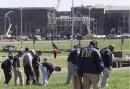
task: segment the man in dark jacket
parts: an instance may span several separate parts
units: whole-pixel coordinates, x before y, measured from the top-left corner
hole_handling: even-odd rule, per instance
[[[100,55],[99,51],[97,49],[97,45],[98,45],[97,41],[93,40],[95,41],[92,41],[90,42],[88,47],[87,47],[82,50],[81,49],[80,55],[79,55],[82,61],[84,61],[79,65],[83,68],[79,68],[82,70],[80,70],[83,75],[83,89],[90,89],[91,84],[93,85],[93,89],[99,89],[99,80],[100,74],[103,70],[104,69],[103,62]]]
[[[41,51],[37,51],[36,54],[34,50],[31,50],[30,52],[33,58],[32,60],[32,64],[36,77],[36,83],[39,84],[39,71],[40,61],[40,57],[42,53]]]
[[[24,79],[22,71],[20,68],[20,57],[22,57],[23,53],[22,51],[19,51],[17,55],[15,57],[14,55],[13,64],[14,78],[14,82],[16,86],[18,84],[17,79],[19,79],[20,83],[20,85],[24,85]]]
[[[5,79],[4,84],[7,85],[8,85],[10,81],[12,76],[12,71],[11,73],[12,68],[12,64],[13,56],[9,56],[8,60],[7,58],[4,62],[2,62],[1,66],[3,70],[5,77]]]
[[[78,58],[78,54],[76,48],[71,52],[69,54],[67,60],[68,73],[67,77],[66,84],[69,84],[71,79],[73,75],[76,70],[77,62]]]
[[[102,51],[100,51],[102,59],[104,63],[103,77],[102,79],[101,86],[101,87],[105,87],[108,86],[108,83],[110,72],[112,68],[112,52],[114,51],[114,47],[111,45],[110,45],[107,47],[100,50]]]

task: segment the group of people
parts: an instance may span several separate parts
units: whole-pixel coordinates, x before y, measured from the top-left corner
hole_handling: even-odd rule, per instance
[[[61,67],[52,62],[48,61],[47,58],[44,58],[44,62],[42,63],[40,63],[40,57],[42,54],[42,52],[40,51],[34,52],[36,51],[31,49],[25,48],[25,50],[23,51],[19,51],[17,55],[15,56],[9,56],[8,59],[2,62],[1,67],[3,70],[5,77],[4,85],[8,85],[12,77],[12,70],[14,73],[14,85],[18,85],[18,80],[19,78],[19,83],[21,86],[24,85],[24,78],[21,66],[21,63],[23,63],[24,72],[26,76],[26,85],[32,85],[30,84],[38,85],[42,85],[42,83],[45,87],[46,86],[48,85],[48,81],[51,75],[54,71],[61,71]],[[39,81],[40,69],[41,69],[42,76],[42,80],[43,80],[41,84]],[[23,56],[23,58],[19,58],[21,57]]]
[[[112,68],[112,57],[113,59],[112,52],[114,51],[114,47],[111,45],[107,46],[109,47],[102,48],[100,51],[98,47],[98,42],[95,40],[91,41],[87,47],[76,47],[75,45],[74,49],[68,56],[67,63],[68,61],[68,73],[67,77],[66,84],[69,84],[72,77],[73,87],[73,89],[90,89],[91,85],[93,86],[93,89],[99,89],[101,87],[107,87],[108,85],[108,83],[110,72]]]
[[[66,84],[69,84],[72,77],[73,87],[73,89],[90,89],[91,85],[93,86],[93,89],[99,89],[100,87],[104,87],[108,86],[108,83],[110,72],[112,68],[112,52],[114,51],[114,47],[111,45],[108,46],[99,50],[98,46],[98,42],[95,40],[91,41],[90,41],[89,45],[85,47],[78,46],[74,46],[74,50],[73,51],[69,53],[67,60],[68,66],[68,73],[66,81]],[[61,71],[61,67],[52,62],[48,61],[47,58],[44,58],[44,62],[42,63],[40,63],[40,57],[42,53],[43,52],[39,51],[36,52],[27,48],[26,47],[24,51],[19,51],[17,55],[15,56],[9,56],[9,58],[3,62],[2,61],[1,67],[3,70],[5,76],[5,80],[4,84],[8,85],[12,77],[12,69],[14,73],[14,84],[17,85],[18,85],[18,81],[16,80],[20,79],[19,80],[20,85],[24,85],[24,78],[23,73],[21,67],[21,61],[20,57],[24,56],[23,57],[22,60],[25,76],[26,74],[26,85],[30,85],[32,84],[37,85],[42,84],[45,86],[49,85],[48,84],[48,81],[51,75],[54,71],[58,71],[57,72]],[[42,83],[39,82],[40,69],[41,69],[42,77]]]

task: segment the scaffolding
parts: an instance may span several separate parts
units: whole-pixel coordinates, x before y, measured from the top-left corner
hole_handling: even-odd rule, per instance
[[[66,29],[67,30],[70,32],[71,28],[72,28],[72,20],[73,18],[74,24],[73,23],[74,27],[74,33],[76,28],[77,29],[79,30],[79,33],[83,33],[83,29],[82,28],[83,26],[87,28],[87,31],[88,33],[85,33],[88,34],[89,33],[90,34],[92,33],[90,32],[88,32],[88,26],[89,27],[91,27],[94,23],[95,25],[96,20],[94,18],[86,17],[88,16],[80,17],[76,17],[76,16],[72,18],[73,17],[69,16],[64,16],[56,17],[56,13],[52,13],[52,15],[49,15],[48,20],[48,25],[49,29],[53,29],[53,32],[56,33],[61,34],[62,31],[62,33],[66,31],[67,33]],[[65,29],[63,32],[63,29],[58,29],[56,28],[61,27]],[[69,29],[66,28],[70,28],[70,30]]]

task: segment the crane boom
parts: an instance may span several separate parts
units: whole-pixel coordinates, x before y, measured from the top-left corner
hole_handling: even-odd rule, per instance
[[[9,34],[12,24],[10,24],[5,35],[6,36],[7,36],[8,38]]]

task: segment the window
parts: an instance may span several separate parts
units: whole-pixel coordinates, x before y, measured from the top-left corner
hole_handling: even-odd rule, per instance
[[[107,22],[108,18],[108,17],[105,18]]]
[[[126,22],[128,19],[128,17],[125,17]]]
[[[123,20],[123,17],[120,17],[120,20]]]
[[[120,26],[123,26],[123,23],[121,21]]]
[[[119,17],[116,17],[116,20],[119,20]]]
[[[125,23],[126,28],[128,25],[128,23]]]

